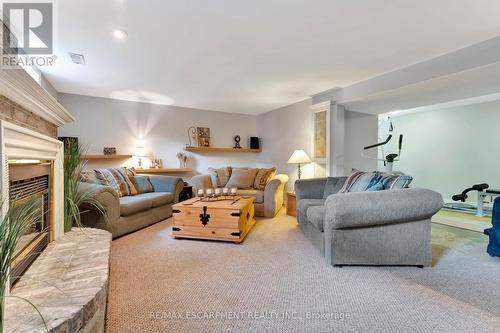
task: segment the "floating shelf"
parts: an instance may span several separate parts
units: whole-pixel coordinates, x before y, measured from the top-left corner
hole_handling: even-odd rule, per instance
[[[115,154],[111,155],[82,155],[81,158],[83,160],[99,160],[118,159],[128,159],[133,157],[133,155],[120,155]]]
[[[262,151],[261,149],[238,148],[226,148],[206,147],[186,147],[185,149],[186,151],[195,152],[227,152],[248,153],[258,153]]]
[[[192,169],[188,168],[151,168],[147,169],[136,169],[137,174],[153,174],[160,173],[158,174],[165,173],[188,173],[192,172]]]

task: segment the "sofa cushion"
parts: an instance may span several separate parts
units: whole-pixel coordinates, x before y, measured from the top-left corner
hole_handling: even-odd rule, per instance
[[[247,190],[241,189],[237,191],[237,195],[244,196],[249,196],[254,197],[254,203],[263,203],[264,201],[264,191],[256,190]]]
[[[120,216],[128,216],[152,208],[152,200],[144,196],[144,194],[134,196],[126,196],[119,198],[120,204]]]
[[[232,167],[228,166],[229,167],[220,168],[216,169],[212,168],[208,168],[208,172],[211,178],[212,182],[212,186],[217,187],[222,187],[226,186],[227,183],[230,178],[232,171]]]
[[[233,168],[230,178],[225,187],[235,187],[239,189],[252,189],[254,182],[258,169],[252,169],[244,170],[246,169]]]
[[[129,178],[139,194],[153,192],[153,186],[149,180],[150,179],[146,176],[130,176]]]
[[[306,215],[307,213],[308,208],[314,206],[320,206],[324,205],[326,200],[324,199],[302,199],[298,201],[297,207],[300,212]]]
[[[325,208],[324,205],[322,206],[312,206],[307,209],[307,211],[306,215],[309,222],[313,224],[316,228],[322,232],[324,231],[323,224],[324,216],[324,212]]]
[[[152,192],[148,193],[144,193],[137,196],[139,196],[148,199],[152,201],[152,207],[154,208],[162,206],[173,202],[174,201],[174,197],[172,193],[168,192]]]
[[[338,193],[342,188],[344,184],[347,179],[347,177],[328,177],[326,182],[324,191],[323,195],[323,199],[326,199],[329,195]]]
[[[275,167],[267,169],[263,168],[259,169],[255,177],[253,188],[257,189],[262,191],[265,190],[265,187],[269,180],[274,176],[276,172],[276,168]]]

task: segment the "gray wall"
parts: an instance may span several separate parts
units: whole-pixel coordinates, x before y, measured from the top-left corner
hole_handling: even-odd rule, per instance
[[[444,198],[450,199],[453,194],[459,193],[465,188],[474,184],[486,182],[490,184],[490,188],[500,189],[500,155],[496,146],[499,141],[498,137],[500,120],[500,101],[491,102],[402,115],[392,117],[396,138],[401,132],[404,136],[403,149],[400,161],[395,163],[394,169],[399,170],[414,177],[413,186],[430,188],[442,193]],[[388,122],[381,120],[379,128],[379,137],[387,137]],[[392,144],[392,151],[387,150],[386,154],[396,150],[396,139]],[[475,194],[472,194],[470,199],[475,201]]]
[[[286,189],[292,191],[294,182],[297,178],[297,166],[286,163],[288,159],[295,149],[303,149],[311,157],[313,128],[311,105],[311,98],[257,116],[259,127],[259,134],[262,138],[263,144],[263,151],[259,157],[259,165],[266,166],[276,166],[278,170],[288,174],[291,180]],[[377,166],[376,161],[363,158],[360,154],[362,147],[377,141],[378,121],[379,117],[346,110],[344,119],[345,125],[344,154],[344,173],[348,175],[353,167],[362,170],[375,170]],[[314,176],[313,164],[309,164],[302,167],[303,178],[309,178]],[[371,152],[374,157],[376,152]]]
[[[257,136],[257,120],[255,116],[211,111],[124,101],[102,98],[60,93],[59,98],[61,104],[65,106],[75,118],[75,122],[66,125],[59,130],[59,136],[77,136],[84,147],[88,147],[88,153],[101,154],[104,146],[117,148],[118,153],[127,154],[134,154],[134,148],[141,144],[141,138],[148,153],[162,159],[164,167],[178,167],[179,163],[176,157],[177,152],[182,151],[188,141],[187,130],[190,126],[210,127],[211,131],[211,144],[215,147],[230,147],[234,145],[233,136],[239,134],[242,139],[242,146],[247,147],[248,136]],[[225,153],[193,154],[188,152],[190,156],[188,164],[199,173],[206,173],[208,167],[220,167],[229,165],[240,166],[251,166],[256,164],[257,154]],[[112,163],[92,163],[87,167],[105,167],[121,165],[125,160]],[[133,159],[124,164],[132,166],[138,163]]]
[[[364,171],[374,171],[377,167],[377,161],[360,156],[363,147],[377,142],[378,128],[378,116],[351,111],[345,111],[345,137],[344,141],[345,147],[345,151],[344,172],[348,175],[353,168]],[[366,151],[366,155],[376,159],[377,154],[376,150]]]
[[[312,139],[312,126],[311,99],[306,100],[256,116],[141,103],[69,94],[59,94],[59,100],[75,117],[76,121],[59,129],[59,136],[77,136],[84,147],[88,147],[88,153],[101,154],[103,146],[116,147],[120,154],[133,154],[135,146],[142,145],[147,149],[148,153],[162,159],[165,167],[178,167],[177,152],[182,151],[187,142],[187,129],[191,126],[211,127],[212,147],[231,147],[233,143],[233,136],[238,133],[242,138],[242,145],[246,147],[249,136],[260,136],[263,152],[259,154],[225,153],[195,154],[190,153],[189,165],[198,173],[206,173],[208,167],[237,166],[276,166],[279,172],[288,174],[291,178],[288,189],[293,189],[293,183],[297,177],[297,166],[286,164],[287,160],[295,149],[304,149],[311,157]],[[345,174],[353,168],[368,170],[376,169],[376,162],[361,158],[359,154],[362,146],[376,141],[377,133],[377,117],[350,111],[345,111],[345,154],[344,158]],[[120,165],[137,166],[137,158],[126,161],[94,162],[88,164],[88,168],[116,166]],[[314,177],[313,164],[303,166],[303,178]]]
[[[295,149],[302,149],[311,157],[312,129],[312,118],[310,108],[311,99],[307,99],[257,116],[259,127],[259,135],[262,139],[262,146],[263,150],[259,157],[259,165],[264,166],[276,166],[279,171],[290,175],[290,181],[287,185],[288,190],[293,189],[293,183],[297,177],[297,165],[287,164],[287,161]],[[302,170],[302,174],[304,178],[309,178],[313,176],[313,169],[312,165],[305,165]]]

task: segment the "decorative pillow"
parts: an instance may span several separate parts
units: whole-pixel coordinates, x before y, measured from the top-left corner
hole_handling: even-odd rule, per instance
[[[384,190],[400,189],[407,188],[412,181],[414,179],[410,176],[404,175],[399,175],[384,173],[380,173],[381,177],[380,182],[381,183]]]
[[[123,167],[119,168],[97,169],[94,170],[98,179],[102,181],[107,181],[109,186],[110,186],[117,192],[120,197],[124,196],[135,195],[137,194],[137,191],[127,175],[127,169]]]
[[[147,176],[129,176],[130,180],[136,189],[138,193],[138,194],[145,193],[153,192],[153,187]]]
[[[108,185],[108,182],[104,179],[105,180],[98,179],[95,171],[93,170],[85,170],[87,171],[82,171],[80,175],[80,181],[83,182],[96,184],[103,185]]]
[[[225,187],[227,183],[231,176],[232,170],[232,169],[229,165],[228,167],[216,169],[212,168],[208,168],[208,171],[212,181],[212,185],[215,187]]]
[[[133,167],[129,168],[126,168],[126,172],[127,176],[132,177],[130,176],[135,176],[137,175],[136,171],[137,170]]]
[[[258,169],[233,169],[229,180],[225,186],[229,188],[234,187],[241,189],[252,189]]]
[[[345,182],[339,193],[358,192],[366,191],[375,185],[379,182],[381,178],[381,174],[378,172],[369,172],[369,173],[353,169],[350,175]]]
[[[262,168],[258,170],[257,174],[256,174],[253,186],[255,189],[263,191],[264,190],[266,185],[270,179],[274,176],[276,172],[276,168],[274,167],[272,168],[266,169]]]

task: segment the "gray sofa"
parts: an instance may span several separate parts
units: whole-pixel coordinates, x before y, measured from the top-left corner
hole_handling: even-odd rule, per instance
[[[440,194],[427,189],[411,188],[370,192],[337,193],[346,181],[346,177],[297,180],[295,186],[297,205],[297,217],[300,228],[325,257],[328,263],[335,266],[350,265],[413,265],[422,267],[431,265],[431,217],[442,208],[443,200]],[[330,187],[326,193],[334,193],[324,197],[325,185]]]
[[[254,197],[255,216],[262,217],[274,217],[279,211],[282,208],[284,200],[284,188],[289,179],[287,175],[283,174],[279,174],[273,176],[266,184],[263,191],[255,189],[238,189],[237,194],[243,196],[250,196]],[[198,175],[191,178],[188,182],[192,186],[195,194],[197,189],[213,188],[213,184],[210,175]]]
[[[153,175],[148,176],[143,176],[148,178],[153,187],[153,192],[143,193],[132,196],[127,196],[119,197],[116,191],[110,187],[91,183],[80,183],[79,191],[91,191],[96,199],[104,206],[106,213],[106,217],[101,214],[92,207],[88,206],[82,207],[82,224],[85,226],[107,230],[112,233],[113,238],[118,237],[137,230],[163,220],[172,216],[172,205],[178,202],[180,192],[182,191],[184,184],[181,178],[167,176]]]

